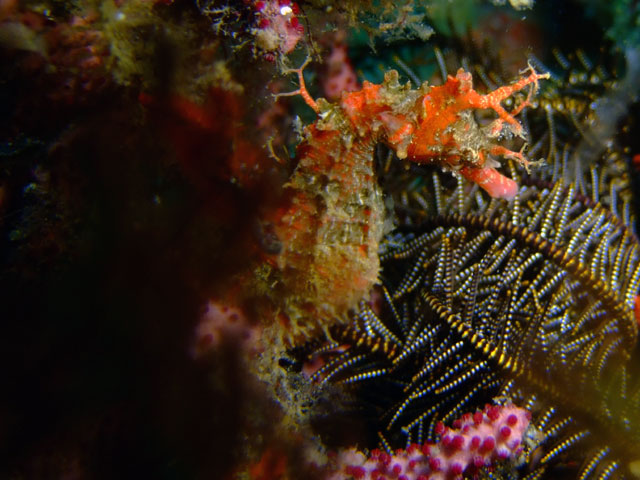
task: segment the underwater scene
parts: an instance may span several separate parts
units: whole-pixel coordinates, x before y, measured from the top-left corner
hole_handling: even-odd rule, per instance
[[[623,0],[0,0],[0,293],[0,479],[443,480],[640,479],[640,245],[637,228],[640,201],[640,1]]]

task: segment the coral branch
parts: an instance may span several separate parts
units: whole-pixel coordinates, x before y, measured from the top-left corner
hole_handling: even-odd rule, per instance
[[[461,419],[454,421],[454,429],[446,427],[441,423],[437,424],[436,431],[440,436],[440,440],[435,444],[427,443],[423,445],[412,444],[407,450],[397,450],[393,456],[379,450],[372,451],[368,458],[364,454],[353,449],[340,452],[333,460],[333,471],[326,480],[370,480],[398,479],[407,480],[438,480],[450,478],[460,478],[464,474],[473,474],[482,468],[494,466],[498,462],[509,459],[516,460],[523,449],[522,443],[530,421],[530,412],[511,404],[503,405],[485,406],[484,410],[466,414]]]
[[[313,109],[316,113],[320,113],[319,107],[316,102],[311,96],[308,91],[304,80],[303,71],[306,66],[310,63],[310,57],[307,57],[303,63],[299,68],[293,69],[288,69],[284,70],[284,74],[296,73],[298,77],[299,87],[298,89],[291,92],[281,93],[276,94],[273,96],[277,98],[279,97],[300,95],[308,106]]]

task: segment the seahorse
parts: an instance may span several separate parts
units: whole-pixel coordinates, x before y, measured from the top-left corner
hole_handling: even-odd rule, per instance
[[[275,229],[283,248],[275,260],[279,283],[276,301],[284,337],[291,344],[309,337],[346,317],[377,281],[379,271],[378,246],[385,229],[385,210],[382,192],[377,182],[373,162],[375,147],[380,141],[389,146],[399,158],[418,163],[435,163],[478,184],[493,197],[512,198],[517,192],[517,183],[496,171],[495,155],[514,159],[526,167],[530,164],[521,152],[512,151],[495,141],[503,135],[523,136],[525,130],[515,118],[529,103],[538,86],[538,81],[549,76],[537,72],[529,65],[529,73],[512,84],[483,95],[473,89],[471,74],[461,69],[441,86],[431,86],[426,82],[414,90],[410,83],[400,84],[397,70],[387,72],[382,84],[363,83],[361,90],[343,93],[341,100],[334,104],[323,99],[313,100],[306,87],[302,73],[308,59],[301,67],[284,72],[297,74],[300,88],[280,96],[300,95],[317,114],[317,120],[304,129],[303,140],[296,150],[297,166],[286,186],[287,196],[286,205],[278,212]],[[501,102],[530,85],[529,97],[510,113],[501,106]],[[476,110],[493,110],[498,117],[488,126],[479,126],[472,113]]]

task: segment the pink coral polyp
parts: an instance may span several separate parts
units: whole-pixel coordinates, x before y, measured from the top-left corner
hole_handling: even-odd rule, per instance
[[[267,0],[254,2],[253,7],[256,14],[256,22],[257,28],[253,30],[256,40],[256,44],[261,51],[272,53],[287,54],[293,51],[298,43],[304,35],[304,29],[297,15],[299,12],[299,8],[296,3],[285,0]]]
[[[352,478],[366,480],[402,479],[409,480],[427,479],[434,480],[442,480],[461,477],[462,473],[472,475],[482,468],[494,466],[498,462],[510,459],[516,460],[522,449],[522,444],[530,422],[530,412],[511,404],[503,405],[485,406],[484,410],[464,415],[454,422],[454,429],[438,424],[435,431],[441,436],[439,442],[420,445],[412,444],[405,450],[397,450],[393,455],[374,449],[368,457],[355,449],[343,450],[333,460],[327,480],[346,480]]]

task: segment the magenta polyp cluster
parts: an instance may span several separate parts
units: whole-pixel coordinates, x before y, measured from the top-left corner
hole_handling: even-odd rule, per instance
[[[274,61],[277,55],[284,55],[293,51],[304,34],[304,28],[299,19],[300,9],[296,3],[289,0],[261,0],[252,2],[251,6],[255,14],[255,27],[253,31],[258,49],[263,52],[267,60]]]
[[[412,444],[405,450],[398,450],[392,455],[380,450],[373,450],[368,457],[354,449],[341,452],[336,458],[334,464],[334,472],[328,478],[332,480],[346,480],[352,478],[358,480],[441,480],[459,478],[464,474],[473,474],[482,468],[493,467],[498,462],[517,458],[522,451],[522,442],[530,421],[530,412],[511,404],[505,405],[486,405],[484,409],[472,414],[468,413],[456,420],[451,428],[439,422],[433,432],[441,438],[436,443]]]

